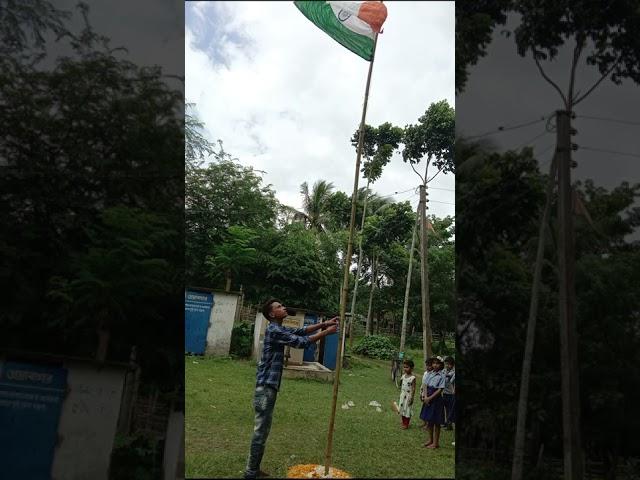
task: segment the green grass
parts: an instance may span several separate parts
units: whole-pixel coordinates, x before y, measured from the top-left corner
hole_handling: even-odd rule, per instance
[[[390,380],[389,361],[373,360],[353,355],[351,368],[342,370],[335,422],[332,465],[360,478],[454,478],[454,432],[442,430],[440,450],[428,450],[422,447],[427,434],[419,429],[420,399],[416,396],[411,427],[407,430],[400,430],[400,418],[390,409],[390,403],[399,398],[399,391]],[[255,361],[186,357],[185,366],[186,390],[186,476],[201,478],[237,478],[242,476],[249,448],[254,423],[253,398],[256,368]],[[332,384],[300,379],[283,379],[274,412],[273,422],[261,468],[276,478],[285,478],[288,466],[306,463],[323,464],[331,406]],[[341,405],[350,399],[356,404],[352,409],[342,410]],[[367,404],[376,399],[382,406],[382,413]],[[420,380],[423,370],[418,365],[414,373]]]

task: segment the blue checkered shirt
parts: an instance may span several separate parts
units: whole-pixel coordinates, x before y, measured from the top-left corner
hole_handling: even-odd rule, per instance
[[[289,346],[295,348],[304,348],[311,344],[305,327],[296,329],[280,325],[276,323],[270,322],[266,329],[261,360],[258,364],[256,386],[263,385],[268,385],[278,390],[280,386],[284,359],[284,347]]]

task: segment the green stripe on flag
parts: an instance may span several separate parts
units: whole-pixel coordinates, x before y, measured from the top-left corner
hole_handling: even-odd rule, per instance
[[[354,32],[343,25],[336,17],[330,5],[324,1],[314,0],[310,1],[293,1],[297,8],[311,21],[322,30],[339,43],[354,53],[368,61],[372,61],[374,41],[369,37]]]

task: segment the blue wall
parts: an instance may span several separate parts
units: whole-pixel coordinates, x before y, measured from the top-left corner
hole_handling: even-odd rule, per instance
[[[185,292],[185,352],[197,354],[204,354],[206,346],[206,339],[211,313],[214,303],[214,297],[213,293],[209,293],[186,289]]]
[[[314,343],[305,348],[304,352],[303,361],[307,362],[311,362],[315,361],[316,344]],[[304,326],[314,324],[318,322],[318,318],[317,314],[310,313],[306,313],[304,320]]]
[[[336,357],[338,349],[340,337],[340,332],[339,330],[335,333],[324,337],[325,342],[324,351],[324,358],[322,364],[326,367],[332,370],[336,369]]]

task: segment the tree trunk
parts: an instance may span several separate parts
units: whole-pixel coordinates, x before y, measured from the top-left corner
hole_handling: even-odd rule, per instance
[[[349,328],[349,346],[352,347],[353,343],[353,322],[355,318],[355,313],[357,294],[359,280],[361,272],[362,262],[362,237],[361,237],[365,221],[369,187],[370,181],[368,178],[365,194],[365,198],[363,204],[363,212],[361,222],[359,242],[359,248],[357,269],[351,307],[351,320]]]
[[[103,313],[99,313],[100,318],[97,330],[98,340],[98,344],[95,357],[98,362],[105,362],[107,356],[110,339],[110,330],[108,324],[108,319],[105,317],[109,314]]]
[[[232,277],[232,276],[230,271],[227,271],[226,274],[226,281],[225,290],[226,292],[230,292],[231,291]]]
[[[530,380],[530,375],[535,339],[540,279],[542,270],[542,263],[544,258],[545,230],[551,207],[551,201],[556,175],[557,160],[555,155],[551,163],[549,179],[547,186],[545,206],[540,221],[537,252],[533,278],[528,322],[522,368],[515,441],[512,469],[512,480],[522,480],[523,471],[528,395]]]
[[[377,270],[377,263],[378,257],[374,254],[373,258],[374,258],[372,269],[372,278],[370,294],[368,310],[367,317],[366,331],[366,335],[372,335],[372,307],[374,290],[375,290]]]
[[[406,338],[406,332],[408,309],[408,305],[411,281],[412,267],[413,255],[415,246],[417,227],[420,218],[421,206],[419,204],[417,211],[416,223],[414,227],[411,246],[406,285],[404,301],[402,323],[401,330],[400,351],[403,352],[404,350]]]

